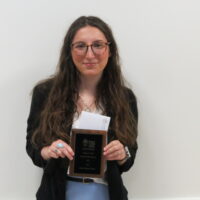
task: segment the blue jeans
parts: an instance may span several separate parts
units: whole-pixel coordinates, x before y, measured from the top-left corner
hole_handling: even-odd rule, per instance
[[[108,186],[107,185],[93,182],[94,183],[84,183],[71,181],[67,181],[66,186],[66,200],[109,200]]]

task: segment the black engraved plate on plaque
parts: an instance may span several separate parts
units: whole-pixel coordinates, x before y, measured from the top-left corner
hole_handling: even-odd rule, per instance
[[[75,147],[76,145],[75,156],[76,154],[75,159],[74,171],[75,173],[90,174],[98,174],[100,173],[102,150],[101,152],[102,144],[102,135],[96,135],[88,134],[90,135],[84,134],[76,134],[76,142]]]
[[[85,130],[81,130],[73,129],[72,133],[72,142],[71,144],[75,154],[73,161],[70,164],[70,175],[82,176],[93,177],[103,177],[105,166],[105,161],[103,157],[103,148],[105,145],[106,132],[105,131]]]

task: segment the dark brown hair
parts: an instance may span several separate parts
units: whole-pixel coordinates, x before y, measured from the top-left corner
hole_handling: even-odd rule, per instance
[[[76,102],[78,98],[79,74],[73,62],[71,54],[71,46],[73,38],[78,30],[86,26],[90,26],[98,28],[105,36],[108,42],[110,42],[110,56],[107,65],[104,70],[102,77],[98,84],[97,88],[96,105],[98,106],[102,105],[104,114],[111,116],[111,121],[110,128],[114,134],[115,138],[120,140],[124,144],[134,144],[137,136],[137,116],[134,116],[131,110],[131,105],[127,102],[128,94],[131,92],[125,88],[124,80],[122,76],[119,60],[118,49],[111,30],[107,24],[98,17],[90,16],[89,17],[83,16],[73,22],[69,28],[64,40],[56,73],[50,78],[37,85],[36,87],[51,83],[51,88],[43,109],[41,113],[38,127],[35,131],[32,138],[32,142],[37,145],[40,146],[50,145],[55,139],[62,139],[69,143],[69,133],[73,120],[74,113],[77,111]]]

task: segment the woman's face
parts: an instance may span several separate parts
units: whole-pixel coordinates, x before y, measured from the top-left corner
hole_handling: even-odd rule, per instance
[[[86,26],[78,30],[73,39],[72,44],[71,52],[73,61],[77,69],[83,77],[84,76],[94,76],[101,77],[103,71],[107,64],[109,58],[110,52],[108,42],[105,36],[98,28],[90,26]]]

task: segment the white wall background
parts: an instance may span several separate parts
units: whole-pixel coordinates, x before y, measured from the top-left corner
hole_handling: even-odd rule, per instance
[[[123,69],[126,77],[131,84],[137,96],[140,115],[138,140],[139,148],[135,164],[131,171],[124,175],[124,180],[128,188],[130,199],[174,199],[179,198],[200,199],[200,127],[199,123],[200,103],[200,0],[129,0],[125,1],[107,0],[75,0],[71,1],[63,0],[56,1],[52,0],[0,0],[0,92],[1,96],[0,105],[0,132],[1,136],[0,145],[0,199],[5,200],[32,200],[39,185],[42,170],[33,166],[25,151],[26,121],[30,107],[30,92],[35,83],[53,73],[58,60],[61,44],[67,29],[71,22],[81,15],[95,15],[100,17],[110,24],[119,46]]]

